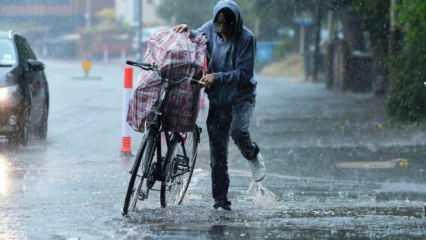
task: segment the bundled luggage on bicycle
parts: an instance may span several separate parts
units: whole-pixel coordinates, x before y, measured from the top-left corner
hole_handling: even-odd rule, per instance
[[[145,123],[159,96],[162,85],[162,80],[166,79],[172,82],[181,82],[171,89],[164,105],[164,109],[163,126],[171,131],[180,132],[187,132],[193,129],[198,113],[198,105],[200,94],[200,86],[191,84],[191,79],[200,79],[202,75],[206,70],[206,41],[205,37],[201,35],[190,37],[189,33],[182,34],[171,30],[156,32],[147,42],[144,57],[144,62],[157,65],[159,71],[142,71],[140,78],[136,85],[129,106],[127,120],[130,126],[135,130],[140,132],[144,131]]]

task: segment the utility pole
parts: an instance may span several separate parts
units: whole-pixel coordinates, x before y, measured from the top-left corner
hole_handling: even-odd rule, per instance
[[[306,27],[303,25],[301,25],[299,29],[300,29],[300,39],[299,48],[299,52],[301,56],[304,56],[305,52],[305,42],[306,42],[305,38],[306,34]]]
[[[302,57],[305,53],[305,50],[307,41],[306,40],[306,36],[307,28],[311,26],[313,22],[312,17],[310,13],[306,11],[299,13],[293,20],[299,27],[300,40],[299,47],[299,52]]]
[[[86,3],[85,8],[85,25],[86,29],[90,29],[92,25],[92,7],[91,0],[86,0],[85,3]]]
[[[335,40],[337,38],[336,33],[336,26],[335,13],[333,11],[329,10],[328,13],[328,24],[327,28],[329,32],[329,37],[328,41],[331,42]]]
[[[92,27],[92,0],[85,0],[84,3],[85,4],[84,9],[85,31],[86,29],[87,33]],[[85,54],[85,56],[84,57],[86,62],[87,62],[92,58],[92,51],[88,49],[87,48]],[[92,38],[90,33],[85,36],[88,37],[90,39]],[[89,64],[88,62],[87,64],[87,65]],[[86,49],[87,47],[86,45]]]
[[[136,50],[137,52],[136,57],[139,62],[142,62],[142,56],[143,58],[142,49],[142,41],[143,21],[143,0],[133,0],[134,6],[134,17],[136,40],[137,41],[136,46]]]
[[[313,81],[318,81],[318,75],[320,63],[320,51],[321,31],[322,11],[321,6],[322,2],[321,0],[317,0],[316,12],[315,29],[315,46],[314,57],[313,76]]]

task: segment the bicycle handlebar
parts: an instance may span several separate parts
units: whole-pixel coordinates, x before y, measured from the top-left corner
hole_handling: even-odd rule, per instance
[[[141,68],[144,70],[148,70],[146,71],[153,70],[158,70],[158,68],[155,64],[141,63],[128,60],[127,62],[126,60],[126,64],[129,65]]]

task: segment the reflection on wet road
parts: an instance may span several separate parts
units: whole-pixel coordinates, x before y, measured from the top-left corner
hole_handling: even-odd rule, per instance
[[[10,181],[9,178],[9,171],[10,171],[9,167],[9,163],[5,157],[4,156],[0,156],[0,195],[5,196],[8,194]]]
[[[323,85],[293,82],[282,79],[260,79],[256,115],[252,124],[254,137],[262,148],[269,172],[261,195],[258,187],[250,190],[248,166],[234,146],[230,148],[231,189],[232,213],[212,210],[207,137],[204,131],[199,160],[190,191],[183,206],[161,210],[157,194],[153,193],[142,209],[127,218],[122,218],[120,214],[128,179],[127,169],[132,162],[119,158],[122,66],[95,65],[94,75],[102,76],[102,80],[85,81],[71,79],[80,72],[78,63],[52,62],[47,63],[47,72],[50,83],[52,102],[48,143],[34,142],[30,147],[19,150],[11,150],[0,144],[0,239],[187,239],[426,239],[425,205],[426,199],[425,157],[426,153],[426,130],[418,127],[390,128],[385,125],[380,101],[367,95],[343,95],[326,91]],[[135,149],[140,136],[135,135]]]

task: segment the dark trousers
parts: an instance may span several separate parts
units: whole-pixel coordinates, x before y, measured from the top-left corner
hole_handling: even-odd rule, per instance
[[[227,197],[229,185],[229,179],[227,162],[229,139],[230,135],[238,147],[243,156],[248,160],[254,160],[260,150],[250,137],[249,128],[250,120],[252,116],[255,104],[254,98],[253,100],[247,100],[225,107],[219,107],[210,105],[207,121],[207,126],[210,145],[210,149],[212,177],[212,189],[213,197],[216,202],[223,201],[228,201]]]

